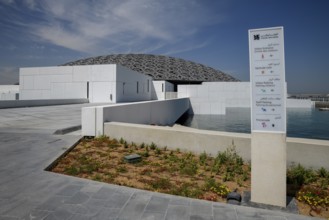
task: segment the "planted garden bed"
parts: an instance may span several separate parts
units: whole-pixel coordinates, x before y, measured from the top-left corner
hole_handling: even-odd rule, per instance
[[[149,145],[145,144],[138,145],[133,143],[128,143],[124,140],[109,139],[107,136],[93,139],[84,139],[54,166],[52,170],[54,172],[125,186],[194,198],[224,202],[227,194],[236,189],[241,194],[245,191],[250,191],[250,164],[244,161],[237,153],[233,144],[224,152],[220,152],[212,157],[205,152],[199,155],[196,155],[190,152],[183,152],[178,148],[174,150],[170,150],[166,148],[159,148],[153,143]],[[288,171],[288,180],[293,190],[288,192],[298,195],[300,210],[305,214],[309,214],[326,217],[329,216],[328,208],[329,204],[328,186],[329,178],[329,173],[325,170],[318,174],[312,171],[314,177],[312,180],[301,177],[306,174],[297,165]],[[318,202],[310,204],[306,198],[310,197],[310,193],[315,187],[320,194],[313,198]],[[126,156],[135,154],[139,155],[143,158],[134,163],[129,163]],[[323,183],[319,192],[318,183]]]

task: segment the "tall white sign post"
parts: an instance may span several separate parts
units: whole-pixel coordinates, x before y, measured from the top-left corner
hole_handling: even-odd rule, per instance
[[[286,99],[284,49],[284,42],[283,27],[275,27],[273,28],[255,29],[249,30],[250,75],[251,83],[251,129],[252,133],[251,150],[251,163],[252,167],[251,176],[251,201],[259,203],[286,207]]]

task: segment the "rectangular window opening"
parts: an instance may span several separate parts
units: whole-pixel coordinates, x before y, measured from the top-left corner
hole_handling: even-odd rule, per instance
[[[149,90],[150,84],[149,86],[150,83],[148,79],[147,81],[147,92],[149,92]]]
[[[87,99],[89,99],[89,82],[87,82]]]

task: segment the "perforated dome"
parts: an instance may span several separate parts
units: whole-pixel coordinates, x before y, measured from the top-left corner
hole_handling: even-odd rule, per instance
[[[233,77],[220,71],[210,67],[200,64],[182,59],[159,55],[139,54],[119,54],[115,55],[112,55],[93,57],[79,60],[63,64],[64,66],[83,65],[106,64],[118,64],[128,68],[132,70],[152,76],[154,80],[181,81],[190,82],[225,81],[240,81]]]

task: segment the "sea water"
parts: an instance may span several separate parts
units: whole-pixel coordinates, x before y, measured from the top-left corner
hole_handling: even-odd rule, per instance
[[[329,140],[329,111],[320,111],[317,109],[287,109],[287,137],[293,137]],[[220,131],[234,132],[243,133],[251,133],[250,116],[250,108],[226,108],[226,115],[190,115],[180,124],[187,126],[200,129]]]

